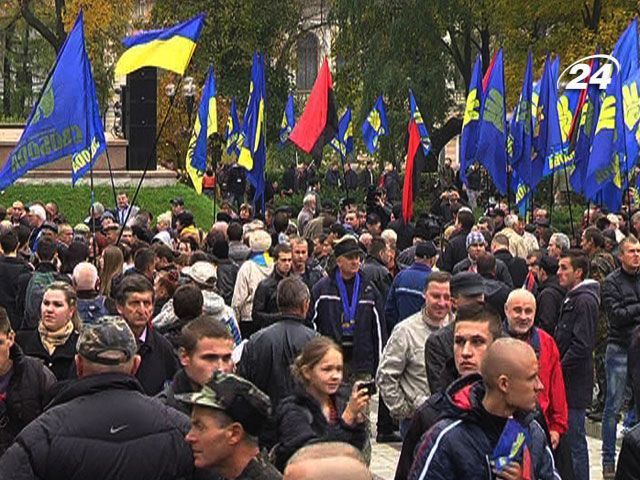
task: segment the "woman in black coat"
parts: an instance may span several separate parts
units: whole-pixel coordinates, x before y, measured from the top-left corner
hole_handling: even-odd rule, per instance
[[[37,330],[26,330],[18,332],[16,341],[22,349],[25,355],[41,359],[44,363],[54,374],[59,381],[69,378],[74,362],[80,322],[77,312],[77,295],[72,286],[67,283],[55,281],[45,289],[41,306],[41,317]]]
[[[348,443],[361,450],[365,444],[366,438],[365,425],[366,413],[370,397],[369,391],[358,382],[353,388],[350,397],[339,392],[343,377],[343,357],[340,347],[327,337],[316,337],[307,343],[293,365],[293,372],[299,384],[294,394],[282,400],[276,414],[278,429],[278,443],[275,448],[275,465],[282,471],[288,460],[297,450],[311,443],[340,441]]]

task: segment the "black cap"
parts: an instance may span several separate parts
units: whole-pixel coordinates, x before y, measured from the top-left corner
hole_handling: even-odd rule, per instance
[[[539,267],[547,273],[547,275],[555,275],[557,272],[559,267],[559,263],[556,258],[545,254],[540,258],[539,263]]]
[[[416,244],[415,253],[415,257],[418,258],[423,258],[423,259],[435,257],[437,254],[437,249],[435,245],[431,240],[426,242]]]
[[[480,274],[473,272],[461,272],[452,276],[450,283],[450,287],[451,295],[474,296],[484,293],[484,279]]]
[[[334,244],[334,254],[336,259],[342,256],[352,254],[362,254],[363,252],[359,245],[357,240],[353,236],[349,235],[344,235],[341,239]]]
[[[174,206],[184,206],[184,201],[182,197],[176,197],[170,200],[170,204]]]

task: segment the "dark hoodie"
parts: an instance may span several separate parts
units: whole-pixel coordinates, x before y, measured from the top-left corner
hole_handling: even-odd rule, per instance
[[[554,336],[559,350],[566,390],[567,404],[570,409],[584,409],[591,405],[593,382],[593,351],[595,347],[595,334],[599,311],[600,297],[600,287],[599,283],[588,278],[568,292],[564,301]]]
[[[507,419],[493,415],[486,411],[482,404],[485,388],[479,375],[472,375],[462,378],[450,386],[445,393],[446,406],[441,419],[426,434],[416,452],[416,458],[408,478],[414,480],[421,478],[436,480],[462,479],[469,480],[492,479],[490,461]],[[529,432],[527,446],[530,453],[530,477],[539,480],[555,480],[559,478],[555,469],[551,452],[543,429],[534,418],[534,414],[513,415]]]
[[[536,325],[544,330],[551,335],[553,335],[558,322],[564,299],[566,295],[566,289],[560,286],[557,275],[550,275],[544,282],[540,284],[537,298]]]

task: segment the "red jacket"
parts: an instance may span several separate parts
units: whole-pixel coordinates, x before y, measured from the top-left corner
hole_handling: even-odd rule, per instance
[[[563,435],[568,429],[568,409],[559,351],[552,336],[537,327],[533,327],[529,340],[530,345],[535,349],[539,362],[539,377],[545,389],[538,394],[538,401],[548,425],[549,431],[556,431]]]

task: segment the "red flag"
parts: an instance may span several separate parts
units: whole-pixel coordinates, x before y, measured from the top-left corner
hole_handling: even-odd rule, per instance
[[[414,182],[414,165],[418,150],[422,151],[420,135],[415,121],[411,119],[408,126],[408,144],[404,183],[403,189],[402,210],[403,217],[405,224],[409,222],[413,216]]]
[[[323,146],[330,142],[338,132],[338,119],[335,104],[331,73],[329,69],[328,62],[325,58],[307,102],[305,109],[290,135],[289,140],[295,144],[302,150],[312,155],[316,159],[321,159]]]

